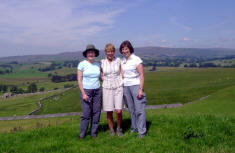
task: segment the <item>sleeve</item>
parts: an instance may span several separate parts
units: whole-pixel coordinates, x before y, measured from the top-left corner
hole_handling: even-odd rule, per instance
[[[80,62],[77,67],[78,70],[84,71],[84,67],[83,62]]]
[[[136,60],[135,58],[136,62],[135,60],[136,66],[136,68],[139,64],[143,63],[143,62],[140,57],[136,56]]]

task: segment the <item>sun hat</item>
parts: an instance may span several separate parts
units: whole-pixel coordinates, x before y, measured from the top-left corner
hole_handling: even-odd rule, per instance
[[[96,47],[92,44],[88,44],[86,47],[86,49],[87,50],[83,51],[83,56],[86,57],[87,57],[87,52],[91,50],[93,50],[95,53],[95,57],[99,56],[99,50],[95,48]]]

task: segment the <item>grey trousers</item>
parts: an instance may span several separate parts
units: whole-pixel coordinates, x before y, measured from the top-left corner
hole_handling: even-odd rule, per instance
[[[145,111],[146,101],[146,97],[145,93],[143,93],[143,97],[144,98],[140,99],[137,98],[139,89],[139,85],[135,85],[133,86],[124,86],[124,100],[126,103],[128,107],[128,110],[131,116],[131,131],[133,132],[138,131],[138,133],[142,135],[146,133],[146,115]]]
[[[97,136],[98,129],[100,118],[101,109],[102,97],[102,92],[101,88],[97,89],[85,89],[84,88],[85,92],[89,98],[89,102],[83,100],[82,95],[82,93],[80,96],[81,100],[82,112],[80,124],[80,137],[84,137],[88,128],[90,120],[91,122],[91,136]]]

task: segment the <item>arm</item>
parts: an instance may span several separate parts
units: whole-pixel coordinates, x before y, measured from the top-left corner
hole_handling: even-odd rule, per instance
[[[103,81],[103,72],[101,67],[100,74],[100,78],[99,76],[100,81]]]
[[[120,67],[120,72],[123,79],[124,77],[124,73],[121,67],[121,64]]]
[[[123,79],[124,77],[124,73],[122,68],[121,59],[119,58],[118,57],[119,61],[119,65],[120,73],[122,77]]]
[[[143,66],[144,65],[140,64],[137,66],[137,70],[140,76],[140,86],[139,90],[138,97],[139,98],[141,99],[143,95],[144,80],[144,73]]]
[[[85,101],[88,101],[89,99],[89,98],[86,94],[83,87],[82,80],[83,75],[81,70],[78,70],[77,73],[78,86],[79,86],[82,96]]]

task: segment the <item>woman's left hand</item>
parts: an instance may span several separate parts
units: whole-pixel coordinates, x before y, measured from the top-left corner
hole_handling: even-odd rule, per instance
[[[143,97],[143,91],[144,90],[140,89],[139,90],[137,98],[140,99],[144,98]]]

